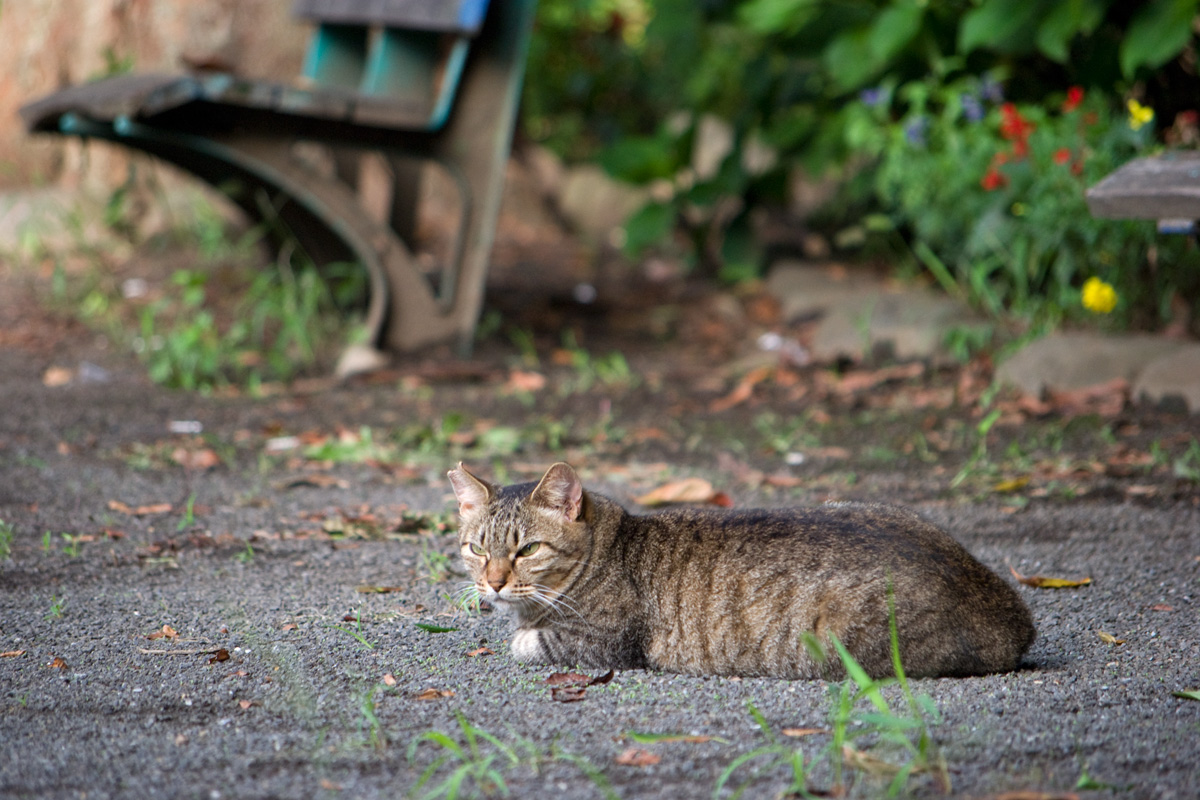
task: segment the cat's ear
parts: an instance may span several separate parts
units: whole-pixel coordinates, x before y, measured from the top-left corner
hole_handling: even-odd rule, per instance
[[[465,517],[482,510],[495,495],[494,487],[470,473],[461,461],[455,469],[450,470],[447,474],[459,503],[459,512],[461,516]]]
[[[531,495],[531,503],[553,512],[561,521],[574,522],[579,518],[582,508],[583,487],[577,473],[567,463],[559,462],[551,466]]]

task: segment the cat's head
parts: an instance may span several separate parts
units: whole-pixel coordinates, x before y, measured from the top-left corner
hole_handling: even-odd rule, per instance
[[[562,462],[552,465],[540,482],[498,488],[471,474],[463,464],[447,473],[459,503],[460,526],[459,533],[461,555],[480,597],[490,603],[514,609],[526,619],[563,604],[565,589],[582,567],[588,544],[587,518],[588,498],[574,469]]]

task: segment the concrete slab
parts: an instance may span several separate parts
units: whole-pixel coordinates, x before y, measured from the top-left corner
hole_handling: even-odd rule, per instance
[[[1040,395],[1048,388],[1059,390],[1073,390],[1121,378],[1134,383],[1147,365],[1180,349],[1183,345],[1177,341],[1146,335],[1128,335],[1116,336],[1087,332],[1058,332],[1031,342],[997,368],[996,375],[998,380],[1033,395]]]
[[[1200,344],[1190,343],[1166,353],[1148,363],[1140,373],[1132,388],[1132,397],[1158,403],[1172,399],[1183,399],[1191,413],[1200,413]]]

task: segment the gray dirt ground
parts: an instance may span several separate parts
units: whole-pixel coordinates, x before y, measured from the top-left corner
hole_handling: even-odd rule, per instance
[[[737,481],[738,463],[776,470],[754,441],[767,411],[787,417],[795,410],[781,401],[721,416],[674,396],[671,381],[615,397],[548,392],[529,408],[518,398],[498,399],[498,381],[365,382],[261,399],[199,397],[152,387],[134,361],[94,350],[90,336],[74,328],[57,343],[19,342],[0,348],[0,518],[16,528],[12,557],[0,570],[0,796],[50,798],[401,797],[446,750],[418,737],[439,730],[462,742],[459,717],[515,749],[519,761],[493,760],[513,796],[705,798],[734,759],[768,743],[748,709],[752,702],[779,741],[813,759],[830,741],[827,733],[787,738],[781,730],[829,725],[829,687],[822,683],[700,678],[628,670],[573,703],[554,702],[543,681],[554,669],[517,666],[507,653],[509,625],[502,617],[457,612],[447,599],[464,581],[460,573],[436,581],[440,554],[455,558],[454,538],[433,530],[452,505],[443,472],[465,453],[487,474],[525,475],[565,456],[587,468],[592,483],[625,502],[671,475],[707,475],[740,505],[820,501],[835,495],[913,504],[997,571],[1092,577],[1090,586],[1059,590],[1021,588],[1040,630],[1024,669],[1012,675],[914,682],[941,710],[933,732],[949,770],[954,796],[1059,797],[1090,776],[1080,796],[1187,799],[1200,796],[1200,703],[1174,697],[1172,691],[1200,688],[1200,515],[1195,484],[1161,473],[1090,480],[1076,493],[1031,493],[1022,506],[996,494],[953,495],[944,486],[970,452],[953,448],[933,462],[870,460],[875,448],[918,426],[926,414],[885,416],[878,429],[859,410],[848,463],[812,461],[795,470],[803,485],[785,492]],[[404,456],[403,465],[313,463],[267,452],[270,438],[371,425],[379,432],[458,411],[511,424],[556,418],[562,443],[545,437],[492,457],[455,440]],[[1196,421],[1127,410],[1117,428],[1177,444],[1196,435]],[[45,369],[94,357],[110,371],[107,382],[45,386]],[[713,737],[638,745],[660,758],[653,766],[620,765],[632,732]],[[760,773],[746,796],[772,798],[789,789],[789,772],[777,765]],[[221,456],[217,466],[190,470],[168,462],[174,449],[204,445]],[[850,794],[869,797],[885,791],[880,779],[855,770]],[[167,430],[179,419],[203,422],[205,442]],[[386,536],[329,535],[330,519]],[[410,512],[433,512],[410,533],[390,532]],[[932,779],[917,776],[908,787],[918,797],[940,794]],[[463,762],[451,758],[436,769],[426,789],[440,784]],[[130,508],[169,502],[171,511],[132,516],[112,500]],[[751,778],[766,757],[737,770],[730,786]],[[819,766],[810,788],[829,789],[829,773]],[[359,585],[394,587],[389,593],[358,593]],[[168,624],[179,638],[146,638]],[[481,738],[480,758],[501,752]],[[416,623],[455,629],[433,634]],[[84,537],[73,550],[63,533]],[[316,485],[291,481],[315,473]],[[1106,644],[1098,630],[1125,641]]]

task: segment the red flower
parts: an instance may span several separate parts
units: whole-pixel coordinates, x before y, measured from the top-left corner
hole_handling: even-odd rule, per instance
[[[1064,147],[1057,149],[1053,155],[1053,161],[1057,164],[1065,164],[1071,159],[1071,151],[1067,148]]]
[[[987,191],[993,191],[1007,185],[1008,181],[1007,177],[994,167],[990,167],[980,181],[981,186]]]
[[[1066,97],[1062,107],[1062,112],[1070,112],[1076,109],[1082,103],[1084,96],[1084,90],[1078,86],[1073,86],[1068,89]]]

